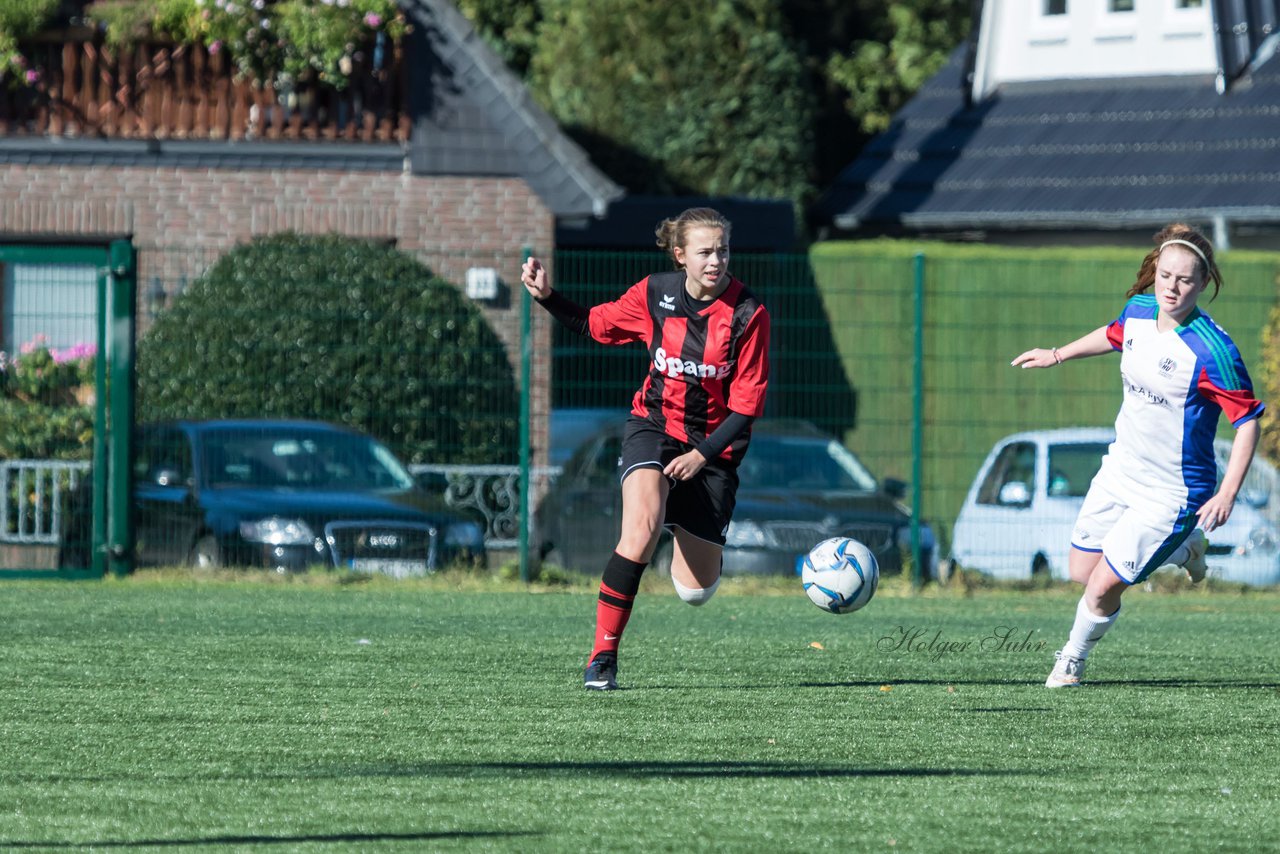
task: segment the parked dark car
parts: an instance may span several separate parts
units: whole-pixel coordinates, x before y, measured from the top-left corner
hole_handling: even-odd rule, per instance
[[[360,432],[320,422],[288,420],[168,421],[141,427],[136,435],[134,474],[136,557],[138,565],[247,566],[295,573],[318,565],[400,576],[422,575],[454,562],[484,558],[483,524],[446,507],[442,498],[423,491],[387,447]],[[86,548],[88,514],[76,513],[72,523],[80,528],[63,538],[68,548]],[[65,555],[66,565],[88,565],[86,553]]]
[[[761,419],[755,424],[749,450],[740,468],[740,488],[724,554],[725,575],[795,574],[798,559],[824,538],[841,535],[854,537],[873,550],[885,574],[900,572],[910,548],[910,512],[901,502],[906,485],[896,480],[878,481],[852,452],[807,421]],[[618,540],[621,527],[621,495],[618,466],[623,426],[609,423],[577,448],[542,502],[536,514],[541,552],[544,561],[591,574],[600,573]],[[925,566],[932,572],[935,551],[933,531],[922,523],[920,533]],[[653,562],[660,570],[669,570],[671,540],[665,535]]]

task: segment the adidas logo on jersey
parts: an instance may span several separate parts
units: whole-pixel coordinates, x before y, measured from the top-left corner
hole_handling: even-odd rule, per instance
[[[729,375],[732,369],[732,365],[716,365],[701,363],[696,363],[690,360],[682,360],[675,356],[668,356],[664,348],[659,347],[655,352],[653,364],[655,368],[664,373],[669,377],[674,378],[684,375],[707,378],[723,379]]]

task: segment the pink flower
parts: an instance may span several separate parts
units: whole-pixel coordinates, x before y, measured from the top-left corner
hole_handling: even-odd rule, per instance
[[[47,345],[47,337],[43,334],[37,334],[32,340],[24,343],[20,347],[20,352],[24,355],[30,354],[39,349],[44,349]]]
[[[32,69],[25,72],[25,79],[28,84],[34,84],[40,80],[40,72],[36,70]]]
[[[209,45],[208,51],[210,55],[216,55],[220,50],[222,46],[221,40],[216,40]]]
[[[382,22],[382,20],[380,16],[373,12],[368,12],[364,18],[364,23],[371,28],[376,28],[380,26]]]
[[[92,343],[81,343],[65,349],[54,349],[50,351],[51,357],[56,364],[62,364],[92,359],[96,356],[96,345]]]

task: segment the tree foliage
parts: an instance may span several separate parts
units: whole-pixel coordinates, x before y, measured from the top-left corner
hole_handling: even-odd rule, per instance
[[[518,399],[505,349],[480,312],[453,287],[412,258],[392,248],[336,235],[317,237],[282,234],[241,246],[226,254],[163,313],[138,343],[139,419],[233,417],[313,418],[348,425],[376,435],[410,462],[494,463],[514,461]]]
[[[968,32],[971,0],[899,0],[886,6],[882,24],[866,38],[854,41],[849,51],[831,55],[827,68],[830,78],[848,92],[847,109],[866,134],[878,133],[888,128],[891,117],[945,62],[952,49],[960,43]]]
[[[805,84],[805,62],[788,36],[777,0],[674,0],[658,5],[645,0],[612,0],[602,3],[579,0],[546,0],[531,65],[531,84],[536,96],[571,134],[583,142],[598,167],[634,192],[696,193],[788,198],[800,203],[812,195],[813,95]]]
[[[456,6],[513,71],[523,78],[527,75],[531,59],[537,45],[537,27],[541,20],[541,3],[537,0],[456,0]]]
[[[806,198],[813,187],[826,187],[872,135],[887,127],[889,117],[939,68],[968,34],[971,0],[713,0],[697,4],[683,0],[663,4],[629,0],[458,0],[458,7],[517,74],[525,78],[544,105],[582,144],[596,165],[634,192],[671,193],[694,192]]]

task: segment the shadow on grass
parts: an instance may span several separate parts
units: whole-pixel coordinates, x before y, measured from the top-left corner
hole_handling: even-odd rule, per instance
[[[857,767],[765,762],[709,761],[529,762],[497,762],[382,764],[265,771],[234,774],[115,775],[86,777],[70,775],[18,775],[12,778],[0,773],[0,782],[56,784],[75,783],[118,783],[134,780],[150,782],[228,782],[280,780],[297,781],[312,780],[448,778],[458,779],[494,777],[509,779],[513,776],[547,777],[706,778],[710,779],[759,778],[792,779],[815,778],[909,778],[1003,776],[1027,773],[1020,770],[920,767]],[[464,832],[421,835],[423,839],[485,835]],[[0,841],[0,851],[7,845],[22,844]],[[395,839],[393,835],[369,837]]]
[[[55,841],[16,841],[0,840],[0,848],[6,850],[17,849],[176,848],[187,847],[233,845],[290,845],[312,843],[424,842],[451,839],[507,838],[533,835],[520,832],[456,831],[415,833],[372,833],[297,835],[229,835],[184,839],[106,840],[83,842]]]
[[[878,680],[860,680],[798,683],[796,687],[807,688],[879,688],[883,686],[899,687],[912,685],[944,687],[961,686],[1018,687],[1035,687],[1044,685],[1042,680],[992,679],[902,679],[886,677]],[[1257,681],[1244,679],[1196,678],[1165,677],[1160,678],[1112,679],[1085,680],[1082,686],[1109,687],[1227,688],[1258,689],[1280,689],[1280,683],[1269,681]],[[758,688],[777,688],[777,685],[762,686]],[[744,686],[722,686],[726,688]]]

